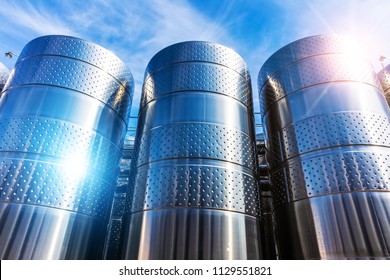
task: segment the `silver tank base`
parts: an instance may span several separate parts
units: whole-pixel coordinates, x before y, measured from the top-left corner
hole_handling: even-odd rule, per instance
[[[252,216],[244,214],[228,211],[201,209],[177,208],[175,209],[152,210],[135,213],[128,216],[124,223],[125,227],[129,229],[125,237],[125,241],[126,247],[122,248],[124,252],[122,256],[125,259],[157,259],[161,260],[166,259],[173,260],[194,259],[198,260],[245,259],[260,259],[259,240],[259,220]]]
[[[106,230],[106,223],[103,219],[85,215],[65,210],[39,206],[11,203],[2,203],[0,206],[0,249],[0,259],[78,259],[100,259],[102,252],[102,246],[97,246],[104,237]],[[8,234],[12,231],[12,235]]]
[[[282,206],[276,212],[276,216],[279,235],[279,253],[281,259],[390,259],[390,208],[385,205],[390,205],[390,192],[352,192],[320,196],[298,201]]]

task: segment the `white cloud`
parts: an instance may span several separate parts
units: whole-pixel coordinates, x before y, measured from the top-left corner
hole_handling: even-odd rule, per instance
[[[143,77],[146,66],[154,54],[167,46],[178,42],[190,40],[201,40],[222,42],[233,42],[226,29],[217,23],[201,14],[186,1],[180,0],[168,1],[155,0],[151,1],[133,1],[127,5],[122,6],[116,5],[107,5],[106,1],[95,2],[89,6],[87,10],[70,13],[68,17],[74,26],[78,26],[80,34],[92,34],[96,38],[100,38],[100,44],[107,48],[111,49],[128,64],[135,78],[136,86],[133,104],[133,112],[139,103]]]
[[[48,34],[53,34],[76,35],[61,18],[45,9],[34,6],[31,1],[2,1],[1,5],[0,14],[1,21],[9,22],[9,32],[13,33],[16,36],[21,36],[29,34],[28,30],[36,36]],[[15,34],[18,29],[24,30],[19,34]]]
[[[182,41],[191,40],[204,40],[222,42],[233,42],[227,31],[220,23],[224,20],[223,15],[216,19],[209,19],[185,0],[175,0],[169,1],[155,0],[147,1],[135,0],[122,3],[114,1],[100,0],[87,0],[83,1],[61,1],[50,3],[43,1],[30,2],[26,1],[3,1],[7,9],[0,9],[0,18],[14,28],[14,38],[25,38],[20,40],[25,44],[35,37],[47,34],[63,34],[77,36],[93,41],[114,52],[127,63],[132,72],[135,79],[136,86],[133,104],[136,108],[139,103],[140,95],[145,67],[154,54],[168,45]]]
[[[363,0],[359,1],[353,0],[346,1],[328,0],[325,6],[323,1],[314,0],[307,3],[308,9],[300,9],[300,15],[297,19],[296,24],[296,36],[303,37],[317,34],[330,33],[344,34],[356,38],[366,51],[366,56],[378,71],[381,68],[378,59],[381,54],[389,57],[386,63],[390,63],[390,38],[389,33],[390,23],[388,19],[390,12],[390,6],[386,1],[376,0]],[[291,12],[299,12],[294,10]]]
[[[14,1],[0,0],[2,6],[0,17],[3,24],[0,28],[0,48],[18,52],[27,42],[35,37],[46,34],[65,34],[77,36],[93,41],[113,51],[128,65],[134,76],[136,84],[134,106],[138,106],[145,67],[153,55],[163,48],[171,44],[188,40],[201,40],[214,41],[235,49],[241,54],[248,64],[251,72],[255,104],[257,108],[257,87],[256,82],[258,71],[267,58],[279,48],[295,40],[308,36],[332,32],[348,34],[359,38],[369,50],[371,60],[379,69],[378,55],[388,56],[386,64],[390,63],[390,42],[388,17],[390,6],[380,0],[351,0],[347,1],[329,0],[325,3],[319,0],[303,1],[295,1],[275,0],[267,3],[267,7],[273,9],[271,14],[252,2],[237,13],[237,8],[248,2],[221,1],[213,19],[195,7],[187,0],[152,0],[148,1],[136,0],[119,2],[106,0],[33,1]],[[239,41],[231,31],[241,28],[252,28],[244,25],[238,28],[236,23],[241,20],[260,25],[261,32],[256,33],[255,43],[248,44],[248,40],[242,35]],[[243,34],[248,30],[242,29]],[[248,37],[254,34],[249,32]],[[4,44],[9,42],[9,47]]]
[[[227,31],[217,23],[208,19],[192,7],[185,1],[167,1],[155,0],[151,2],[150,11],[153,15],[153,23],[150,28],[154,28],[154,36],[148,40],[144,41],[143,45],[147,46],[151,44],[161,46],[187,40],[198,40],[221,41],[227,35]]]

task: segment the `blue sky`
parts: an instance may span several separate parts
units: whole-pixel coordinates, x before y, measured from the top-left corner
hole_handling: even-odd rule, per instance
[[[204,40],[217,42],[234,49],[244,58],[250,69],[256,107],[258,111],[258,97],[256,81],[259,69],[266,59],[279,48],[295,40],[312,35],[333,33],[350,35],[358,39],[366,50],[366,55],[376,69],[380,70],[379,55],[389,56],[385,63],[390,64],[390,1],[382,0],[329,0],[325,1],[313,0],[309,1],[269,0],[131,0],[124,1],[100,0],[34,1],[14,0],[0,0],[0,61],[11,69],[16,60],[3,57],[3,52],[10,51],[19,54],[25,44],[36,37],[49,34],[60,34],[76,36],[95,42],[112,51],[128,65],[134,76],[136,84],[132,115],[137,115],[144,70],[151,57],[162,48],[174,43],[190,40]]]

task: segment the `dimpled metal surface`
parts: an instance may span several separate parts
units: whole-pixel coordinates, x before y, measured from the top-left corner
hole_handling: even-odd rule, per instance
[[[378,73],[378,76],[381,83],[384,94],[388,104],[389,104],[390,107],[390,65],[388,65]]]
[[[267,150],[275,209],[279,244],[279,254],[282,259],[296,259],[389,258],[389,227],[384,225],[389,223],[390,207],[374,201],[388,201],[390,187],[390,112],[383,95],[379,81],[371,65],[360,57],[353,42],[346,37],[329,35],[309,37],[299,40],[284,47],[271,56],[262,67],[258,79],[263,122],[265,129]]]
[[[15,66],[15,71],[13,72],[18,74],[11,74],[10,79],[5,88],[13,88],[17,86],[28,85],[50,85],[67,88],[90,96],[104,103],[105,105],[110,107],[125,120],[127,119],[127,114],[129,106],[131,102],[131,97],[123,84],[106,72],[98,68],[83,61],[74,60],[68,57],[52,56],[33,56],[19,61]]]
[[[94,43],[78,38],[77,39],[67,36],[45,36],[34,39],[29,43],[29,47],[23,49],[19,57],[18,62],[32,56],[39,56],[43,55],[52,56],[62,56],[85,62],[94,66],[102,70],[110,75],[124,85],[133,85],[133,78],[131,73],[127,66],[115,55],[106,49]],[[130,90],[127,92],[132,95],[134,93]]]
[[[134,155],[131,171],[124,230],[123,258],[138,259],[251,259],[260,257],[258,224],[259,220],[259,193],[256,177],[256,160],[252,100],[250,82],[245,63],[234,51],[214,43],[202,42],[184,42],[166,48],[152,58],[146,70]],[[194,244],[182,248],[176,245],[169,249],[170,244],[159,237],[166,234],[166,229],[177,217],[178,221],[170,231],[177,231],[177,238]],[[185,224],[208,225],[193,236],[190,227]],[[160,216],[161,220],[157,225],[149,225],[150,221],[156,221]],[[243,224],[241,228],[231,229],[232,224]],[[212,254],[201,253],[210,250],[210,246],[214,246]],[[220,235],[221,230],[227,230],[229,234]],[[210,220],[217,220],[221,223],[210,224]],[[237,238],[247,238],[244,243]]]
[[[193,160],[192,164],[188,164],[184,161],[174,161],[174,167],[172,163],[162,162],[152,163],[148,166],[143,166],[139,168],[136,178],[135,185],[140,186],[140,190],[134,193],[132,208],[132,212],[162,208],[183,207],[206,208],[229,210],[249,214],[254,216],[259,215],[257,191],[253,186],[257,183],[251,174],[246,174],[240,167],[229,164],[221,164],[215,167],[212,161],[201,161],[197,162]],[[168,189],[166,186],[175,186]]]
[[[92,43],[73,37],[52,35],[37,38],[25,46],[5,87],[0,102],[0,221],[4,226],[0,234],[0,258],[5,259],[97,259],[101,257],[109,214],[117,175],[117,166],[121,153],[120,147],[122,143],[126,126],[125,120],[131,105],[133,82],[129,71],[124,64],[110,52]],[[42,229],[51,234],[41,234]]]
[[[241,102],[246,106],[252,108],[252,97],[249,91],[248,91],[247,80],[243,75],[237,75],[237,72],[229,68],[218,65],[208,64],[199,62],[195,62],[190,64],[174,64],[166,67],[161,70],[158,75],[147,75],[147,79],[145,80],[143,90],[144,92],[141,107],[142,108],[148,103],[153,100],[158,96],[175,92],[196,90],[194,91],[208,91],[222,94],[230,96]],[[169,83],[166,83],[167,80],[173,82]]]
[[[217,43],[200,41],[189,41],[184,44],[180,43],[172,45],[160,51],[159,54],[154,56],[149,63],[146,69],[145,78],[151,75],[165,67],[169,66],[172,64],[187,62],[207,62],[224,66],[235,71],[249,80],[249,73],[246,64],[240,56],[233,50]]]
[[[253,149],[251,139],[249,135],[239,130],[221,125],[192,123],[178,123],[156,128],[148,131],[143,134],[140,141],[140,150],[138,158],[138,165],[142,165],[152,161],[162,160],[168,158],[212,158],[231,162],[252,168],[254,167]]]
[[[359,45],[352,39],[341,35],[323,35],[317,36],[306,37],[305,40],[298,40],[281,48],[267,59],[266,63],[262,67],[258,77],[258,81],[259,85],[263,85],[267,80],[277,72],[287,66],[303,59],[325,54],[351,54],[351,52],[355,54],[359,57],[362,57],[359,53],[360,49]]]
[[[6,66],[1,63],[0,64],[0,92],[1,92],[7,80],[10,73],[10,71]]]

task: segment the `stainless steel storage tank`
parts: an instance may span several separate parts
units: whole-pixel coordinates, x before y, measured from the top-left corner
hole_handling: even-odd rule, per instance
[[[128,203],[122,257],[128,259],[258,259],[260,255],[259,240],[259,195],[256,178],[255,139],[250,78],[245,64],[240,56],[232,50],[216,43],[192,41],[180,43],[167,47],[155,55],[148,65],[145,76],[130,182],[131,186],[127,197],[134,197]]]
[[[1,96],[0,103],[0,220],[1,227],[0,238],[0,259],[96,259],[101,257],[110,206],[114,190],[121,144],[126,128],[126,122],[132,98],[133,82],[131,74],[125,65],[112,53],[93,43],[73,37],[52,35],[38,38],[27,44],[21,53]]]
[[[1,63],[0,64],[0,92],[2,91],[5,84],[7,80],[10,73],[10,71],[6,66]]]
[[[384,94],[388,104],[389,104],[390,107],[390,65],[388,65],[378,73],[378,76],[380,80]]]
[[[261,69],[258,80],[263,123],[266,129],[267,156],[271,170],[272,192],[275,205],[279,246],[279,254],[282,259],[306,259],[389,258],[390,242],[390,136],[390,111],[382,94],[380,84],[371,65],[356,52],[356,43],[343,36],[324,35],[305,38],[294,42],[280,49],[267,60]]]

